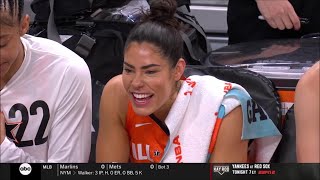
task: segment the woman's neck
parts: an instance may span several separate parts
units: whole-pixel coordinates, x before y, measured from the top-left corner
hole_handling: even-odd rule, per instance
[[[177,85],[178,86],[174,87],[173,92],[167,102],[155,112],[152,114],[154,115],[160,120],[163,122],[164,122],[170,111],[170,110],[176,99],[180,89],[183,82],[183,80],[180,80],[177,84]]]

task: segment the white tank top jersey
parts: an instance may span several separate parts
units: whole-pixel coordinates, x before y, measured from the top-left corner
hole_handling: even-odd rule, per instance
[[[25,57],[22,65],[0,92],[1,104],[1,110],[5,115],[6,138],[0,146],[0,163],[39,162],[50,162],[54,163],[59,162],[88,162],[91,144],[91,133],[92,113],[91,82],[90,73],[87,65],[83,59],[67,48],[51,40],[25,35],[21,39],[25,49]]]

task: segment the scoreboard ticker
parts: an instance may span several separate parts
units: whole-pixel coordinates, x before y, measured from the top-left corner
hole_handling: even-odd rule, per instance
[[[11,164],[0,164],[0,174],[1,180],[6,180],[26,178],[52,180],[68,180],[73,179],[78,180],[87,179],[94,180],[135,179],[139,180],[150,179],[180,179],[220,180],[233,180],[246,180],[255,179],[262,180],[266,179],[279,180],[302,180],[320,180],[320,168],[319,164],[301,164],[293,163],[289,164],[275,163],[271,164],[265,163],[249,163],[241,164],[237,163],[231,164],[208,164],[195,163],[173,164],[138,164],[130,163],[126,164],[118,163],[88,163],[90,164],[80,163],[73,164],[71,163],[59,163],[55,164],[51,163],[42,164],[38,163],[15,163]]]

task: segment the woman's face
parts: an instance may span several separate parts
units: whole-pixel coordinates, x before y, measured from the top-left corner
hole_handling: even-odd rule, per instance
[[[21,43],[20,37],[24,35],[27,31],[29,26],[29,18],[30,17],[26,16],[22,19],[21,23],[16,19],[10,16],[8,13],[0,12],[0,19],[1,17],[0,24],[0,74],[1,84],[9,80],[19,68],[22,63],[24,56],[24,52],[23,47]]]
[[[142,116],[147,116],[153,113],[163,113],[167,114],[171,107],[171,106],[175,99],[178,91],[177,87],[177,83],[182,75],[180,71],[181,68],[173,67],[169,64],[169,60],[166,59],[157,52],[157,48],[151,44],[144,42],[143,43],[131,42],[126,50],[124,57],[124,67],[122,75],[124,86],[132,103],[135,113]]]

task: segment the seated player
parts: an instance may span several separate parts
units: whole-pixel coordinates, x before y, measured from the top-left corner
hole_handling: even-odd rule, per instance
[[[180,23],[173,17],[177,7],[175,0],[150,1],[150,11],[143,19],[131,32],[126,42],[123,73],[110,80],[105,87],[100,101],[100,120],[97,144],[97,162],[168,162],[172,163],[191,162],[248,162],[248,140],[257,138],[280,135],[279,131],[261,108],[255,105],[247,92],[239,85],[219,80],[212,76],[191,76],[187,78],[182,78],[186,64],[182,58],[183,50],[183,41],[180,34]],[[267,162],[271,159],[258,157],[259,161]]]
[[[29,16],[23,16],[23,0],[0,0],[0,57],[1,79],[0,83],[1,87],[0,96],[1,101],[0,126],[0,163],[45,162],[58,163],[77,162],[81,163],[88,162],[91,144],[91,123],[92,119],[91,88],[91,82],[89,69],[83,59],[62,45],[50,40],[31,36],[24,34],[28,31],[29,23]]]

